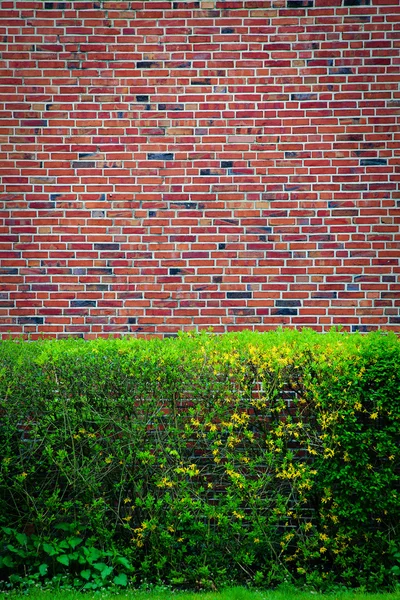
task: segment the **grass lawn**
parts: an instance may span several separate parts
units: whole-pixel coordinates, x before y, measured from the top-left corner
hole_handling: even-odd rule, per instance
[[[400,600],[400,590],[393,593],[368,594],[364,592],[354,591],[340,592],[323,594],[296,590],[290,587],[281,587],[275,591],[249,590],[245,588],[236,587],[217,592],[177,592],[169,590],[135,591],[127,591],[116,594],[104,591],[81,593],[77,591],[56,591],[34,589],[29,594],[16,592],[0,593],[0,598],[6,598],[10,600],[15,600],[29,597],[31,600],[96,600],[168,600],[172,599],[179,600]]]

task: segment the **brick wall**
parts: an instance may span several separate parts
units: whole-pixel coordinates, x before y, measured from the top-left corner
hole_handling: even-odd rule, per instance
[[[309,326],[321,330],[340,324],[353,331],[381,328],[400,330],[400,287],[398,282],[400,247],[398,192],[400,153],[399,135],[400,9],[398,0],[323,0],[77,1],[56,2],[0,1],[1,182],[0,186],[1,276],[1,333],[93,337],[111,334],[174,334],[177,330],[212,326],[215,331]]]

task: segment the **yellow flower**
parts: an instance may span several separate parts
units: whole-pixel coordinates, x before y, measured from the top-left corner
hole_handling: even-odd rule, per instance
[[[322,554],[326,552],[327,551],[326,547],[322,546],[324,547],[321,547],[319,550],[321,554],[322,552]]]
[[[244,517],[244,515],[240,513],[236,512],[238,511],[233,511],[233,515],[237,518],[239,519],[243,519]]]
[[[324,451],[324,458],[330,458],[334,456],[334,450],[330,448],[325,448]]]
[[[375,412],[370,414],[370,418],[374,420],[378,418],[378,412]]]
[[[333,522],[334,524],[335,522],[335,524],[339,522],[339,517],[338,519],[337,515],[330,515],[330,517]]]
[[[259,538],[254,538],[254,543],[259,543],[260,542]]]

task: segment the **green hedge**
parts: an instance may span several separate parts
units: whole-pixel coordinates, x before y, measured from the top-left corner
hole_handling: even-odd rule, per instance
[[[322,335],[312,331],[279,330],[267,333],[244,332],[219,336],[204,333],[163,340],[132,339],[41,341],[3,340],[0,347],[0,579],[14,583],[68,578],[73,585],[90,588],[111,584],[158,582],[184,586],[217,586],[228,582],[269,585],[289,580],[322,588],[338,584],[382,588],[393,584],[394,552],[399,548],[400,370],[400,341],[392,334],[351,335],[335,331]]]

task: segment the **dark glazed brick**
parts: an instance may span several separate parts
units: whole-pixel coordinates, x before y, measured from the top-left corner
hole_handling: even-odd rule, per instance
[[[73,161],[72,164],[72,168],[76,169],[81,168],[94,168],[95,166],[95,162],[93,161],[81,161],[83,162],[77,161]]]
[[[94,246],[94,250],[119,250],[120,246],[120,244],[118,243],[95,243]]]
[[[182,274],[182,269],[178,268],[170,268],[169,271],[169,275],[178,275]]]
[[[195,0],[194,2],[189,4],[186,2],[178,2],[174,1],[172,7],[174,9],[179,9],[177,8],[185,9],[193,7],[195,8],[199,8],[201,7],[200,2],[200,0]]]
[[[301,302],[298,300],[277,300],[276,299],[275,304],[277,307],[292,307],[301,306]]]
[[[221,33],[224,34],[234,33],[236,29],[228,27],[225,27],[221,29]]]
[[[96,301],[82,300],[72,300],[70,304],[72,308],[73,307],[96,307],[97,303]]]
[[[149,96],[147,95],[137,95],[136,98],[137,102],[143,102],[147,103],[149,100]]]
[[[197,85],[201,86],[202,85],[211,85],[211,79],[209,78],[204,78],[206,79],[196,80],[191,80],[191,85],[197,86]]]
[[[293,315],[298,315],[298,310],[293,308],[281,308],[277,310],[272,310],[271,313],[272,315],[291,316],[289,315],[295,316]]]
[[[286,3],[287,8],[302,8],[313,7],[314,3],[313,0],[287,0],[287,5]]]
[[[161,111],[169,110],[172,111],[184,111],[184,105],[182,104],[167,104],[161,103],[157,105],[157,109]]]
[[[144,69],[151,68],[154,64],[154,66],[158,66],[158,63],[153,61],[140,61],[136,63],[137,68],[140,69]]]
[[[317,98],[317,94],[313,93],[293,93],[295,94],[291,94],[291,100],[305,101],[318,99]]]
[[[252,297],[252,293],[250,292],[227,292],[227,298],[230,299],[247,299],[247,298],[251,299]]]
[[[218,176],[219,174],[220,173],[215,173],[210,169],[201,169],[200,171],[200,175],[213,176]]]
[[[0,275],[16,275],[19,273],[19,269],[10,267],[9,268],[5,267],[1,268],[0,269]]]
[[[313,292],[311,295],[312,298],[319,299],[336,299],[337,297],[337,292],[335,291],[331,292]]]
[[[64,9],[67,7],[65,2],[45,2],[44,4],[44,8],[48,10],[55,9],[63,10]]]
[[[174,158],[174,154],[172,153],[151,153],[147,154],[147,159],[150,160],[173,160]]]
[[[231,168],[233,165],[233,161],[221,161],[221,168]]]
[[[343,2],[343,6],[357,6],[370,5],[370,0],[344,0]]]
[[[329,69],[329,74],[335,74],[340,75],[347,74],[351,74],[353,73],[353,69],[350,67],[342,67],[334,68],[334,67]]]
[[[383,166],[387,165],[387,159],[361,159],[360,161],[360,165],[363,166],[369,166],[378,165]]]
[[[225,249],[226,247],[226,243],[219,243],[218,245],[218,249],[221,250]]]
[[[18,317],[17,320],[18,324],[25,325],[32,325],[43,324],[44,322],[44,317]]]
[[[132,325],[137,324],[137,318],[135,317],[129,317],[128,320],[128,324]]]

